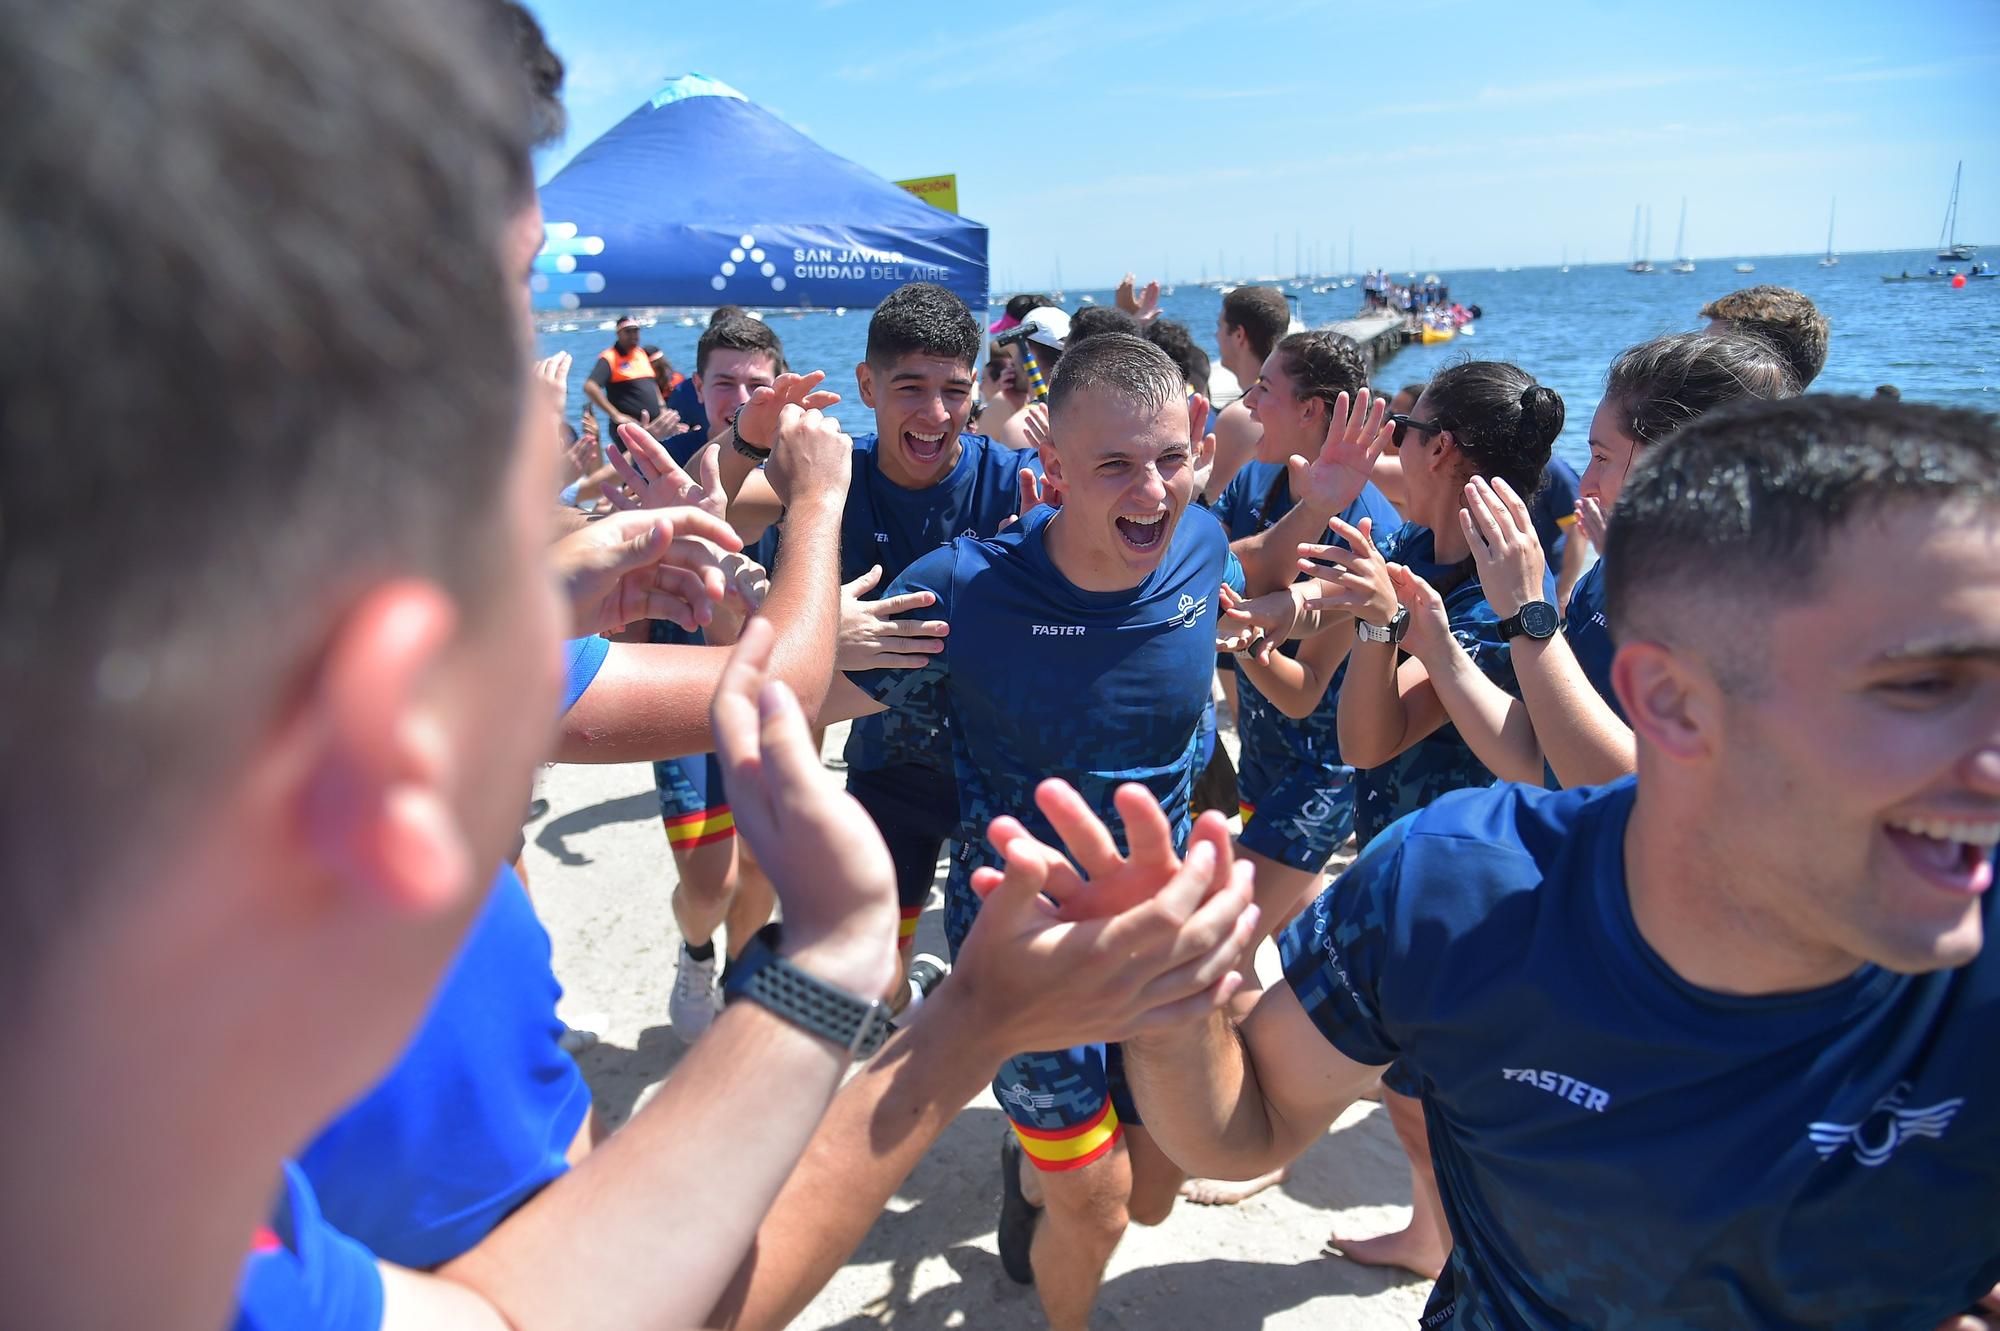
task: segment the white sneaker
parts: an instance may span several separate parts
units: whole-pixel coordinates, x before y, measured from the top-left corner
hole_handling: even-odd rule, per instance
[[[669,1000],[669,1017],[676,1034],[691,1043],[708,1029],[722,1006],[716,985],[718,957],[701,960],[694,958],[684,942],[680,947],[675,982]]]

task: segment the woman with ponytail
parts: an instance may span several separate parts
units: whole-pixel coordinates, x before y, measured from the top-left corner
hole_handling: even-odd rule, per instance
[[[1483,589],[1496,614],[1521,630],[1511,644],[1519,695],[1494,687],[1454,638],[1443,601],[1419,580],[1390,571],[1411,621],[1404,646],[1421,662],[1459,735],[1502,778],[1540,783],[1547,776],[1564,786],[1608,783],[1635,770],[1634,744],[1610,681],[1614,650],[1604,603],[1604,560],[1585,573],[1574,588],[1560,632],[1553,631],[1557,608],[1539,600],[1546,578],[1543,557],[1522,493],[1502,479],[1468,482],[1459,518]],[[1579,529],[1603,550],[1607,519],[1635,462],[1685,424],[1726,403],[1792,396],[1790,373],[1781,353],[1758,337],[1692,332],[1662,337],[1628,349],[1614,361],[1589,433],[1590,461],[1581,481]]]

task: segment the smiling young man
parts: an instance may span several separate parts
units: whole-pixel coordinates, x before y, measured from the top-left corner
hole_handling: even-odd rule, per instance
[[[892,293],[871,316],[865,361],[854,370],[864,404],[874,410],[877,432],[856,438],[840,541],[841,578],[859,594],[888,585],[916,560],[963,535],[991,536],[1018,513],[1023,471],[1041,471],[1034,451],[1002,448],[985,436],[964,432],[982,336],[963,300],[936,284],[909,284]],[[883,831],[895,862],[902,913],[900,938],[907,958],[934,880],[939,854],[960,825],[950,744],[934,688],[917,689],[895,712],[856,719],[845,750],[849,789]],[[943,644],[943,618],[897,622],[893,598],[863,601],[850,596],[842,628],[841,669],[920,666]],[[776,525],[752,552],[774,572],[784,563],[787,532]],[[725,486],[749,470],[739,452],[723,472]]]
[[[1047,480],[1063,494],[1061,508],[1039,507],[999,538],[963,537],[913,563],[889,594],[928,594],[953,631],[924,669],[849,674],[852,681],[893,715],[926,692],[937,698],[955,758],[957,817],[975,827],[1006,811],[1045,841],[1054,835],[1033,797],[1046,776],[1061,776],[1121,838],[1124,828],[1111,794],[1123,782],[1143,782],[1166,811],[1177,837],[1185,837],[1200,718],[1208,697],[1219,590],[1234,574],[1224,529],[1204,509],[1189,509],[1202,444],[1192,429],[1182,373],[1160,349],[1138,337],[1111,332],[1067,349],[1051,387]],[[1117,1047],[1096,1044],[1020,1056],[1002,1067],[992,1086],[1015,1129],[1007,1139],[1002,1257],[1014,1279],[1035,1281],[1052,1326],[1083,1327],[1103,1270],[1129,1219],[1158,1224],[1171,1208],[1181,1176],[1139,1127],[1119,1075]],[[970,877],[995,862],[992,849],[975,840],[962,843],[947,884],[946,933],[956,951],[979,911]],[[1015,1140],[1034,1169],[1016,1164]],[[1040,1193],[1040,1223],[1028,1200]]]
[[[1557,793],[1513,785],[1450,794],[1389,828],[1280,940],[1287,978],[1242,1018],[1127,1043],[1127,1065],[1158,1140],[1181,1162],[1217,1174],[1253,1174],[1297,1153],[1388,1063],[1417,1076],[1454,1245],[1424,1324],[1530,1327],[1589,1325],[1933,1327],[1991,1292],[2000,1267],[2000,1083],[1991,1037],[2000,1016],[2000,955],[1985,945],[2000,829],[2000,430],[1989,415],[1806,397],[1717,411],[1681,431],[1626,485],[1608,541],[1614,684],[1637,740],[1637,779]]]

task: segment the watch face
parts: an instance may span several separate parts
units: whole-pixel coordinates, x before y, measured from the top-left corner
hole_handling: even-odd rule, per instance
[[[1559,625],[1559,617],[1553,605],[1543,600],[1524,604],[1519,612],[1523,631],[1530,636],[1544,639],[1553,636]]]

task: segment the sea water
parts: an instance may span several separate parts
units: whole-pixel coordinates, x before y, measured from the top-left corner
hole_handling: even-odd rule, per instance
[[[1698,327],[1701,306],[1726,292],[1761,282],[1791,287],[1811,296],[1832,327],[1828,360],[1812,391],[1869,395],[1881,383],[1895,384],[1909,400],[2000,411],[2000,280],[1977,280],[1958,290],[1943,282],[1883,283],[1883,274],[1922,273],[1935,262],[1929,251],[1844,254],[1838,267],[1820,268],[1818,255],[1754,257],[1755,273],[1736,274],[1733,258],[1699,260],[1694,274],[1630,274],[1620,265],[1435,271],[1456,302],[1482,307],[1474,335],[1443,344],[1405,346],[1376,367],[1375,385],[1392,390],[1464,357],[1512,360],[1564,396],[1568,419],[1556,451],[1580,470],[1587,459],[1585,437],[1612,357],[1623,348],[1661,334]],[[832,411],[852,433],[873,429],[872,414],[859,400],[852,369],[863,355],[869,310],[847,312],[763,310],[795,370],[824,369],[844,401]],[[575,359],[571,382],[571,414],[582,404],[580,384],[613,333],[597,326],[619,311],[579,311],[562,319],[578,329],[539,335],[540,355],[568,349]],[[1161,300],[1165,316],[1185,322],[1213,358],[1221,291],[1186,283]],[[706,312],[664,317],[643,332],[643,343],[662,347],[678,370],[691,374]],[[1281,284],[1307,327],[1355,316],[1363,303],[1360,285],[1321,293]],[[1111,291],[1066,291],[1070,311],[1088,294],[1099,304],[1112,304]],[[999,315],[998,308],[978,314],[983,325]]]

